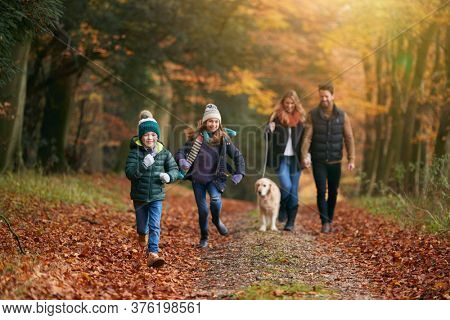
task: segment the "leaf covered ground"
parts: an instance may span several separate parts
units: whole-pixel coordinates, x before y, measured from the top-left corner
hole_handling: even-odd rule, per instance
[[[399,227],[394,223],[352,207],[344,202],[339,204],[336,213],[335,232],[326,236],[318,232],[320,225],[313,207],[302,207],[295,232],[257,232],[258,222],[254,203],[224,199],[222,218],[232,231],[228,237],[220,237],[211,224],[210,246],[205,250],[197,249],[198,235],[197,213],[192,191],[181,186],[170,187],[163,211],[161,249],[167,263],[162,269],[149,269],[145,263],[145,253],[137,244],[134,226],[134,213],[128,197],[129,182],[122,177],[97,177],[98,187],[110,190],[127,205],[128,209],[102,204],[93,205],[67,204],[22,194],[16,190],[0,194],[0,210],[10,221],[27,253],[21,256],[16,242],[4,223],[0,223],[0,299],[252,299],[256,298],[273,299],[449,299],[449,240],[446,234],[437,236]]]

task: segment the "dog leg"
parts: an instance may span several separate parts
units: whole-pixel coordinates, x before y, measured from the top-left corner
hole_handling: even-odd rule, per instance
[[[260,212],[261,220],[262,224],[259,230],[263,232],[267,231],[266,230],[266,218],[264,213]]]
[[[271,229],[273,231],[278,231],[277,227],[276,226],[276,222],[278,211],[278,210],[273,213],[272,214]]]

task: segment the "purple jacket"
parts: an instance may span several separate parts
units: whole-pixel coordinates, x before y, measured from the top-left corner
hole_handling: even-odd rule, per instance
[[[227,173],[238,174],[245,175],[245,162],[242,154],[239,150],[229,139],[225,138],[219,146],[210,146],[204,141],[198,155],[193,164],[187,173],[184,179],[189,179],[199,183],[203,183],[205,184],[212,181],[219,191],[222,192],[225,190]],[[181,159],[186,159],[190,151],[195,140],[195,137],[185,143],[174,155],[176,162],[179,163]],[[234,170],[227,162],[227,155],[233,160],[234,166]]]

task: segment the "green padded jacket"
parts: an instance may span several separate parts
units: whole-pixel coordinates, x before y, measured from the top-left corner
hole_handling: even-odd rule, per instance
[[[131,189],[130,196],[132,200],[143,202],[151,202],[164,199],[165,197],[164,185],[160,178],[160,173],[166,172],[170,177],[170,184],[178,179],[179,175],[178,167],[170,151],[164,147],[163,143],[157,142],[155,148],[156,153],[154,157],[155,162],[147,168],[143,165],[143,160],[146,155],[150,153],[142,144],[140,140],[135,135],[130,142],[130,149],[126,163],[125,170],[126,177],[131,181]]]

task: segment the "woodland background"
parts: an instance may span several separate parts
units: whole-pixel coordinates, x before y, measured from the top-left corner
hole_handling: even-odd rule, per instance
[[[282,0],[134,0],[0,0],[0,299],[449,299],[449,227],[450,223],[449,174],[450,44],[449,1],[441,0]],[[239,132],[233,139],[245,156],[249,173],[238,186],[227,187],[221,216],[231,231],[229,237],[220,237],[211,225],[210,249],[197,250],[198,234],[197,209],[188,183],[180,182],[166,187],[160,247],[167,264],[159,270],[147,268],[145,251],[137,245],[134,212],[129,196],[130,184],[123,171],[131,137],[136,134],[138,115],[143,108],[151,110],[162,128],[161,141],[173,152],[185,141],[184,130],[195,125],[210,101],[219,106],[224,125]],[[315,185],[310,171],[303,170],[300,185],[300,208],[294,232],[258,232],[258,217],[254,200],[254,181],[262,175],[264,156],[263,130],[276,101],[287,90],[296,89],[307,112],[318,104],[317,84],[327,81],[334,82],[336,102],[351,118],[356,144],[356,173],[343,173],[333,234],[321,234],[319,217],[315,205]]]
[[[137,114],[146,107],[153,112],[162,129],[162,141],[173,152],[184,142],[183,130],[196,125],[206,103],[213,102],[219,106],[225,125],[238,131],[235,141],[245,155],[250,175],[236,188],[229,188],[226,196],[244,199],[253,199],[253,182],[261,175],[264,153],[262,130],[277,99],[288,89],[296,89],[306,110],[317,106],[317,83],[333,80],[336,90],[336,103],[351,116],[357,147],[357,174],[343,178],[343,192],[348,196],[357,196],[365,205],[395,207],[411,216],[423,216],[444,229],[448,227],[448,177],[449,125],[450,33],[448,1],[341,0],[327,1],[286,0],[282,1],[261,0],[225,1],[197,0],[173,1],[81,0],[73,1],[51,0],[0,0],[0,173],[31,171],[46,175],[57,173],[122,173],[130,139],[136,132]]]

